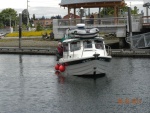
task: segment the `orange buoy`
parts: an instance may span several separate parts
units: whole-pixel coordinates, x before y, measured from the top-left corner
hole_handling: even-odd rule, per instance
[[[60,65],[58,64],[55,65],[55,70],[59,70]]]
[[[64,65],[60,65],[59,68],[60,71],[63,72],[65,71],[65,66]]]

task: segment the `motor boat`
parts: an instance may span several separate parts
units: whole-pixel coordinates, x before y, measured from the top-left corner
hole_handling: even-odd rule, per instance
[[[111,55],[111,48],[105,44],[103,37],[100,37],[98,28],[94,28],[88,29],[90,28],[85,28],[85,24],[77,24],[77,28],[73,29],[68,29],[66,32],[64,40],[62,41],[63,47],[63,55],[58,61],[58,62],[55,67],[55,70],[60,72],[61,74],[66,75],[78,75],[76,76],[92,75],[104,74],[107,72],[108,66],[112,58]]]

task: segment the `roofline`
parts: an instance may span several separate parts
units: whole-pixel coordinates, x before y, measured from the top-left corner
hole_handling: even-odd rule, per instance
[[[82,3],[68,4],[60,4],[62,3],[58,4],[63,7],[67,7],[76,8],[84,7],[85,8],[92,8],[96,7],[94,8],[98,7],[99,4],[99,7],[111,7],[115,5],[119,6],[117,5],[122,6],[126,6],[127,5],[124,0],[122,1],[114,1],[108,2],[110,1],[102,2],[90,2]]]

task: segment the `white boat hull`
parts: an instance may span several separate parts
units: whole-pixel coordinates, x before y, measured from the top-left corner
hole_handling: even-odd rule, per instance
[[[105,61],[97,60],[93,60],[89,61],[77,64],[66,66],[66,68],[65,72],[62,73],[65,75],[95,75],[99,74],[106,73],[109,62]]]

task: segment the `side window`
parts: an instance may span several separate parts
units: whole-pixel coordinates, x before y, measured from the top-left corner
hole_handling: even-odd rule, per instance
[[[68,43],[63,43],[63,50],[64,52],[68,52]]]
[[[80,50],[80,42],[78,41],[76,42],[74,42],[70,43],[70,48],[71,52],[74,51]]]
[[[98,49],[103,49],[104,48],[103,43],[103,42],[99,40],[95,40],[94,43],[95,41],[95,48]]]
[[[92,41],[88,40],[84,41],[83,40],[83,44],[84,48],[92,48]]]

